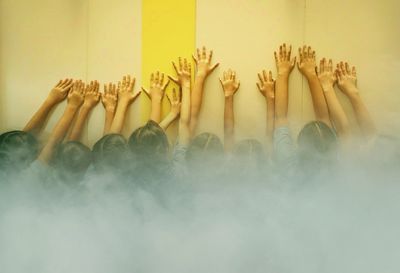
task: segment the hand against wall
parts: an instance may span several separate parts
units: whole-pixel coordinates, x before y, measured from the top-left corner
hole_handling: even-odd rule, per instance
[[[227,71],[223,72],[223,78],[221,79],[222,78],[219,79],[224,92],[225,97],[231,97],[236,93],[240,86],[240,80],[239,82],[236,78],[236,72],[230,69]]]

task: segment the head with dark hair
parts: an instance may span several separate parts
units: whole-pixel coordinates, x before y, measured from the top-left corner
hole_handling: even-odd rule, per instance
[[[312,121],[304,126],[300,132],[298,136],[298,143],[300,159],[300,163],[308,165],[330,162],[336,160],[337,148],[337,138],[335,133],[329,126],[324,123],[320,121]]]
[[[31,134],[27,132],[21,131],[10,131],[0,135],[0,169],[8,171],[17,171],[22,170],[26,168],[36,159],[38,152],[39,146],[38,142],[35,137]]]
[[[215,167],[220,164],[223,156],[224,150],[223,145],[219,137],[214,134],[210,133],[202,133],[193,138],[187,150],[186,157],[188,164],[191,168],[196,167],[200,167],[201,170],[204,167]]]
[[[135,130],[131,135],[128,141],[128,145],[130,150],[134,157],[136,157],[140,160],[150,160],[163,161],[168,159],[169,145],[168,139],[163,129],[154,121],[150,120],[143,126]]]
[[[84,175],[92,160],[91,152],[89,148],[83,144],[77,141],[68,141],[70,142],[63,143],[58,146],[55,154],[52,161],[52,165],[55,167],[56,172],[61,179],[66,180],[77,180],[81,179]]]
[[[94,167],[99,171],[105,171],[109,170],[118,171],[124,171],[127,163],[128,158],[127,145],[126,139],[120,134],[109,134],[104,136],[98,141],[94,144],[92,151],[92,156]]]

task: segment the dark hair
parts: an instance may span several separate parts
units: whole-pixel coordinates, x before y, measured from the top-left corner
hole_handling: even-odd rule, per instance
[[[135,130],[131,135],[128,141],[128,145],[130,150],[134,156],[137,156],[142,159],[158,159],[165,160],[168,156],[169,148],[169,144],[168,139],[163,129],[154,121],[150,120],[143,126]]]
[[[318,162],[322,162],[326,160],[331,160],[335,159],[336,155],[337,147],[337,138],[335,132],[329,126],[324,123],[320,121],[312,121],[305,125],[298,135],[298,142],[300,158],[301,162],[309,161],[314,163]]]
[[[189,146],[186,154],[186,158],[190,166],[191,165],[196,165],[208,163],[213,164],[215,163],[215,160],[219,161],[223,155],[224,151],[223,145],[219,137],[214,134],[210,133],[202,133],[193,138]]]
[[[255,139],[246,139],[237,143],[234,148],[233,155],[236,157],[244,157],[249,158],[260,159],[264,157],[263,148],[262,143]]]
[[[77,141],[68,141],[68,142],[60,144],[57,148],[51,164],[55,167],[56,171],[60,176],[62,178],[68,179],[69,178],[81,178],[85,174],[87,169],[92,161],[91,151],[88,147],[81,143]]]
[[[94,144],[92,151],[92,158],[94,166],[97,170],[106,170],[111,168],[117,171],[125,168],[125,166],[127,159],[127,144],[126,140],[122,135],[118,134],[109,134],[104,136]]]
[[[35,137],[31,134],[27,132],[21,131],[10,131],[0,135],[0,169],[17,170],[21,170],[28,167],[36,158],[38,153],[39,146],[38,142]]]

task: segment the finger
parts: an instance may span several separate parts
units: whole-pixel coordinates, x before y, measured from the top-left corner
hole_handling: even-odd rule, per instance
[[[236,72],[234,71],[233,70],[232,75],[231,77],[234,82],[236,79]]]
[[[223,89],[224,87],[223,80],[220,78],[219,79],[220,83],[222,87]]]
[[[352,68],[352,76],[357,77],[356,69],[354,65]]]
[[[177,84],[179,84],[179,83],[178,79],[173,77],[169,75],[168,74],[168,78]]]
[[[263,72],[263,77],[264,81],[268,81],[268,76],[266,71],[264,69]]]
[[[275,62],[278,63],[278,60],[277,53],[275,50],[274,53]]]
[[[133,91],[133,90],[135,83],[136,79],[134,78],[133,77],[130,81],[129,90],[132,91]]]
[[[103,87],[104,93],[105,94],[107,94],[108,93],[108,89],[106,84],[104,84],[104,89]]]
[[[203,46],[202,51],[202,56],[201,54],[202,59],[206,59],[206,48],[207,47]]]
[[[225,82],[228,78],[228,73],[229,72],[225,71],[223,73],[223,79]]]
[[[263,93],[262,90],[262,89],[259,83],[256,83],[257,86],[259,91],[262,93]]]
[[[311,46],[308,46],[307,51],[307,55],[309,58],[312,57],[312,51]]]
[[[154,78],[154,73],[152,73],[150,77],[150,85],[154,84],[155,78],[154,80],[155,76]]]
[[[141,87],[142,91],[143,92],[144,92],[149,99],[151,98],[150,95],[150,93],[143,87]]]
[[[170,105],[172,105],[172,101],[169,94],[166,94],[167,100],[168,100]]]
[[[299,46],[298,53],[299,51],[299,61],[302,62],[303,62],[303,57],[302,50]]]
[[[219,65],[219,63],[215,63],[217,64],[213,64],[215,65],[212,67],[210,71],[213,72]]]
[[[282,49],[283,49],[282,54],[283,57],[286,61],[287,54],[286,49],[286,45],[284,42]]]
[[[264,80],[261,75],[262,74],[258,73],[258,77],[260,81],[261,84],[263,84]]]
[[[213,50],[210,50],[209,57],[208,58],[208,62],[211,63],[212,58],[213,54]]]
[[[179,71],[182,71],[183,67],[182,63],[182,59],[183,58],[179,57]]]
[[[160,80],[160,85],[162,85],[164,81],[164,73],[161,73]]]
[[[269,71],[269,79],[267,80],[272,81],[273,81],[272,71]]]
[[[198,63],[198,59],[196,58],[194,54],[192,54],[192,57],[196,65]]]
[[[283,50],[281,45],[279,48],[279,60],[282,61],[283,55]]]
[[[201,53],[199,48],[197,48],[197,60],[200,60],[201,58]]]
[[[170,81],[168,79],[165,84],[162,86],[162,90],[165,90],[169,84]]]
[[[346,62],[345,65],[346,73],[349,75],[351,75],[351,72],[349,64]]]
[[[172,93],[172,97],[174,102],[178,100],[177,97],[176,89],[174,88],[173,87]]]
[[[160,73],[161,72],[157,71],[155,77],[155,82],[157,85],[160,81]]]
[[[188,69],[188,63],[186,58],[184,58],[184,66],[183,66],[185,71],[189,70]]]
[[[292,47],[290,44],[289,49],[287,55],[287,60],[289,61],[291,58]]]

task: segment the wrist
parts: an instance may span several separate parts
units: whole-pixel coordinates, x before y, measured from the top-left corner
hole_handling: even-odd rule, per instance
[[[231,94],[225,94],[225,101],[233,101],[233,96],[235,95]]]
[[[316,73],[305,73],[304,75],[307,79],[308,81],[319,80]]]
[[[204,82],[207,77],[207,76],[208,75],[203,72],[198,72],[197,74],[196,72],[195,81],[198,82]]]
[[[105,110],[106,114],[109,115],[113,115],[115,112],[115,107],[106,107]]]
[[[164,97],[159,95],[155,95],[151,97],[151,103],[154,104],[161,104],[163,98]]]

